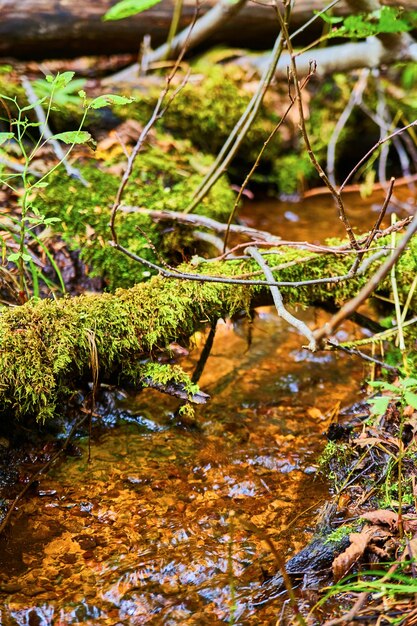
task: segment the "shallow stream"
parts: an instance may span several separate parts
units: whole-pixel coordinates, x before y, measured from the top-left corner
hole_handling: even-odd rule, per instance
[[[302,348],[304,339],[279,319],[272,308],[259,309],[254,322],[220,322],[214,345],[200,384],[213,399],[197,412],[196,424],[184,428],[173,417],[179,402],[150,390],[125,400],[121,397],[102,427],[94,429],[91,463],[86,436],[75,441],[80,454],[59,463],[37,486],[36,492],[21,503],[0,543],[0,623],[6,626],[63,626],[67,624],[107,625],[176,624],[276,624],[280,610],[280,601],[255,609],[250,602],[263,580],[278,570],[265,538],[266,534],[286,559],[308,542],[319,510],[328,497],[328,485],[317,473],[317,457],[324,444],[329,412],[338,404],[349,405],[360,397],[360,381],[369,373],[358,360],[325,352],[314,355]],[[316,198],[307,205],[266,205],[245,211],[245,218],[253,226],[270,229],[287,239],[322,241],[324,230],[337,235],[321,222],[322,198]],[[309,323],[323,322],[324,313],[311,310],[296,313]],[[196,335],[196,349],[183,363],[191,370],[205,337]],[[349,323],[340,332],[341,339],[361,332]]]

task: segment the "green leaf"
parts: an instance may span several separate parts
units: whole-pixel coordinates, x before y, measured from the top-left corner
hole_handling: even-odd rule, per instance
[[[384,390],[388,391],[392,391],[395,395],[399,395],[401,390],[396,386],[387,382],[383,381],[369,381],[368,385],[375,388]]]
[[[86,143],[92,139],[90,133],[86,131],[67,131],[55,135],[51,138],[64,142],[66,144],[82,144]]]
[[[57,89],[61,89],[65,87],[70,83],[73,78],[75,74],[75,72],[71,71],[67,71],[57,75],[53,81],[52,83]]]
[[[121,0],[107,11],[103,18],[105,21],[112,20],[117,20],[126,18],[144,11],[159,3],[162,0]]]
[[[408,377],[400,381],[402,387],[409,389],[407,388],[417,387],[417,380],[416,378]]]
[[[372,415],[380,416],[384,415],[388,407],[391,398],[384,396],[379,396],[374,398],[368,399],[368,403],[371,407],[371,411]]]
[[[404,397],[407,404],[411,406],[413,408],[417,410],[417,394],[408,391],[404,393]]]
[[[39,182],[34,184],[33,187],[34,188],[44,188],[48,187],[49,183],[47,182],[41,182],[41,181]]]
[[[315,15],[319,15],[323,20],[325,22],[332,25],[338,23],[342,22],[344,18],[343,17],[339,17],[328,15],[325,13],[321,13],[315,9],[314,13]]]
[[[12,253],[8,255],[7,260],[11,262],[15,262],[15,263],[21,259],[26,262],[31,261],[31,256],[25,253],[22,253],[18,252],[16,253]]]
[[[48,100],[53,99],[53,104],[59,106],[65,106],[68,104],[80,105],[80,97],[78,93],[84,86],[86,82],[85,79],[74,79],[67,82],[68,76],[66,76],[63,81],[55,82],[50,83],[48,80],[37,80],[33,82],[33,87],[37,95],[46,97]]]
[[[14,134],[10,132],[0,132],[0,145],[4,144],[6,142],[14,137]]]
[[[131,98],[113,94],[104,94],[92,100],[89,106],[94,109],[99,109],[110,105],[111,104],[121,105],[130,103],[134,101],[134,98]]]

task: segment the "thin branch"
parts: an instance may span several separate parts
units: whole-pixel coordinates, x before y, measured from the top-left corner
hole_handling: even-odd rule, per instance
[[[259,165],[264,152],[287,117],[295,103],[294,101],[291,101],[282,117],[270,134],[264,143],[258,155],[254,164],[250,170],[240,188],[233,207],[228,219],[224,240],[223,251],[226,251],[231,224],[234,218],[235,214],[243,193],[254,173]],[[301,86],[301,91],[307,85],[313,73],[309,73]]]
[[[283,49],[283,41],[281,33],[277,37],[275,44],[270,56],[270,61],[264,73],[261,78],[257,89],[246,109],[233,129],[215,160],[194,194],[194,199],[185,210],[185,213],[192,212],[205,196],[225,171],[227,167],[234,157],[253,122],[257,114],[274,75],[275,69]]]
[[[350,300],[323,326],[315,331],[315,337],[318,342],[331,335],[340,324],[354,312],[358,309],[358,308],[371,294],[378,286],[387,275],[395,264],[405,249],[409,241],[417,230],[417,213],[413,218],[394,253],[383,263],[374,275],[355,297]]]
[[[369,355],[355,348],[350,348],[329,340],[326,344],[331,347],[331,349],[336,351],[339,350],[351,355],[357,356],[366,361],[373,363],[393,372],[398,373],[399,371],[398,367],[393,366],[387,363]]]
[[[285,240],[268,232],[252,228],[248,226],[232,224],[230,228],[233,233],[254,238],[257,246],[261,245],[284,246],[289,246],[311,251],[317,252],[337,254],[357,254],[357,252],[352,250],[349,244],[343,244],[339,246],[332,246],[313,244],[306,241],[299,241]],[[228,225],[202,215],[194,214],[186,214],[178,212],[166,210],[154,210],[136,206],[120,205],[120,211],[128,213],[139,213],[148,215],[156,220],[165,220],[209,228],[219,233],[224,233]],[[383,230],[379,231],[378,219],[375,226],[374,239],[376,240],[403,229],[411,222],[412,217],[408,216],[401,220]],[[237,250],[242,249],[248,245],[248,243],[243,243],[235,246],[227,253],[219,256],[211,260],[221,260]],[[368,240],[370,235],[366,235],[365,237],[358,241],[359,246],[364,246]]]
[[[207,282],[227,284],[233,284],[253,286],[261,286],[270,287],[270,286],[299,288],[300,287],[321,284],[337,284],[352,277],[348,274],[341,276],[330,277],[319,279],[314,279],[302,281],[275,281],[273,282],[261,280],[248,280],[237,277],[235,278],[202,274],[194,274],[177,270],[169,270],[139,256],[129,250],[118,243],[110,240],[109,244],[133,260],[157,272],[163,277],[181,280],[188,280],[202,283]]]
[[[166,220],[189,224],[208,228],[219,233],[224,233],[227,229],[227,225],[205,216],[196,214],[187,214],[165,210],[151,210],[144,208],[125,205],[120,205],[120,211],[127,213],[142,213],[158,220]],[[281,242],[281,238],[266,231],[259,230],[243,225],[231,225],[230,229],[233,233],[243,235],[250,237],[255,237],[266,242],[271,245],[276,245]]]
[[[250,246],[245,250],[251,256],[252,256],[261,268],[270,286],[271,293],[278,315],[288,322],[291,326],[295,328],[304,336],[309,340],[309,349],[314,352],[317,346],[314,335],[310,328],[301,320],[298,319],[285,309],[282,297],[277,286],[272,284],[274,282],[274,277],[272,272],[265,260],[254,246]]]
[[[366,153],[354,167],[347,176],[343,182],[339,189],[339,194],[344,189],[348,182],[354,175],[358,170],[380,146],[394,138],[410,128],[417,125],[417,120],[414,121],[401,128],[395,130],[395,131],[381,139]]]
[[[329,141],[327,151],[327,168],[329,180],[334,187],[336,185],[335,174],[335,157],[336,147],[340,134],[345,126],[354,108],[359,105],[362,100],[363,93],[367,85],[370,70],[365,69],[361,71],[358,79],[352,90],[348,103],[340,116],[335,126]]]
[[[170,43],[165,43],[155,50],[148,53],[146,61],[148,66],[158,61],[173,58],[186,46],[188,50],[194,48],[212,35],[221,25],[238,13],[245,4],[247,0],[237,0],[237,2],[230,2],[227,0],[221,0],[209,11],[205,15],[194,21],[192,33],[189,26],[173,38]],[[136,63],[113,75],[104,81],[106,83],[120,81],[131,81],[136,79],[139,69],[139,64]]]
[[[318,161],[312,148],[305,124],[305,118],[301,93],[294,52],[288,31],[287,25],[280,14],[278,14],[281,26],[283,37],[286,42],[291,61],[291,71],[293,83],[297,101],[300,119],[300,129],[303,137],[307,152],[311,162],[315,168],[318,174],[330,191],[332,195],[338,210],[340,219],[344,226],[352,248],[360,249],[347,216],[340,192],[334,187]]]
[[[185,76],[183,80],[168,100],[167,104],[163,106],[166,97],[168,93],[173,79],[176,74],[186,50],[186,44],[185,44],[173,68],[167,77],[165,87],[160,94],[151,116],[148,122],[143,129],[128,159],[125,171],[121,181],[112,207],[109,225],[113,242],[117,245],[118,239],[115,225],[116,215],[120,206],[122,198],[125,188],[132,173],[134,164],[137,156],[141,150],[148,135],[151,129],[154,125],[164,114],[174,98],[183,87],[188,79],[188,72]],[[193,22],[190,28],[189,33],[191,32],[194,22]]]
[[[387,208],[391,199],[394,187],[395,182],[395,178],[391,178],[386,196],[377,218],[374,225],[371,230],[363,246],[361,252],[357,256],[355,260],[349,273],[354,276],[356,272],[360,262],[365,254],[369,249],[371,245],[379,230],[381,224],[385,215]]]
[[[0,164],[5,166],[8,169],[19,173],[23,173],[25,171],[36,178],[40,178],[44,175],[30,168],[26,170],[24,166],[20,164],[10,160],[4,157],[0,157]]]

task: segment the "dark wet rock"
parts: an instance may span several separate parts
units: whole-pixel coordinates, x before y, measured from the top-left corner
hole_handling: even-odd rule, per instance
[[[315,538],[303,549],[288,561],[285,565],[286,572],[293,578],[298,579],[308,577],[307,583],[309,587],[314,586],[317,578],[321,579],[328,574],[328,571],[335,557],[346,549],[350,543],[349,536],[347,535],[336,541],[331,541],[324,535]],[[282,575],[278,573],[262,585],[261,590],[253,600],[253,605],[256,606],[262,605],[274,599],[280,595],[285,588]]]

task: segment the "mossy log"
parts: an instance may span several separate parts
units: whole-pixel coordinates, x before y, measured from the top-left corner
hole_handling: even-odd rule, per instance
[[[31,301],[20,307],[6,310],[0,317],[0,408],[3,414],[30,415],[40,420],[53,417],[58,403],[76,389],[81,380],[91,380],[92,355],[96,354],[100,381],[140,383],[150,374],[143,363],[165,349],[173,341],[184,342],[205,322],[210,322],[243,309],[248,311],[257,298],[269,291],[264,287],[171,279],[155,276],[147,282],[126,290],[120,289],[113,294],[85,295],[71,299]],[[274,273],[278,281],[297,281],[345,274],[352,263],[348,255],[314,254],[288,248],[277,250],[277,255],[267,256],[270,267],[280,265],[281,269]],[[354,295],[370,278],[365,273],[346,282],[281,288],[286,303],[308,305],[312,303],[341,302]],[[179,269],[189,272],[230,277],[260,270],[253,261],[236,260],[227,262],[202,263],[200,267],[184,266]],[[416,271],[417,240],[415,238],[398,265],[398,278],[400,297],[405,298]],[[367,271],[373,273],[381,261],[375,261]],[[378,289],[389,293],[389,280]],[[168,377],[165,370],[161,375],[166,383]],[[410,308],[416,310],[415,297]],[[182,379],[177,370],[176,381]]]

